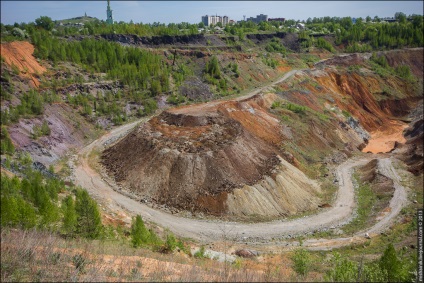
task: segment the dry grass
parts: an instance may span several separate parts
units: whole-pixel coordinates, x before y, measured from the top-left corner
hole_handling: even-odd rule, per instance
[[[1,234],[1,282],[8,282],[24,281],[29,282],[61,282],[65,281],[92,282],[123,282],[132,281],[143,282],[160,281],[197,282],[201,281],[228,282],[267,282],[274,281],[279,282],[289,280],[291,273],[278,262],[261,263],[256,260],[250,260],[238,259],[237,264],[223,263],[208,259],[196,259],[180,253],[165,255],[153,252],[147,249],[133,249],[128,244],[115,241],[91,241],[83,239],[64,239],[52,233],[33,230],[27,231],[3,228]]]

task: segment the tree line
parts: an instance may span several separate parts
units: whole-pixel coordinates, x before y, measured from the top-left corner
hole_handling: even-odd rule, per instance
[[[104,40],[84,39],[80,41],[66,41],[50,35],[47,31],[40,30],[32,33],[31,39],[36,48],[34,55],[41,59],[51,60],[54,64],[60,61],[67,61],[82,65],[89,71],[107,73],[110,79],[117,79],[133,88],[150,91],[153,97],[159,92],[169,90],[169,68],[159,56],[148,51],[132,47],[125,47],[117,43],[111,42]]]
[[[2,175],[1,180],[1,228],[12,227],[24,229],[30,229],[35,228],[43,230],[48,230],[66,237],[81,237],[91,239],[101,239],[108,238],[110,231],[117,229],[102,224],[100,211],[95,200],[91,198],[85,189],[78,187],[67,188],[61,180],[53,178],[45,178],[40,172],[26,169],[25,176],[21,178]],[[187,247],[181,240],[177,240],[173,234],[168,231],[163,241],[153,230],[146,227],[140,215],[136,215],[133,219],[129,233],[131,245],[136,248],[141,247],[150,247],[157,251],[164,252],[171,252],[177,247],[188,253]],[[59,193],[67,195],[60,199]]]
[[[32,170],[28,170],[24,178],[10,177],[2,174],[1,181],[1,223],[2,227],[18,227],[26,229],[37,227],[41,229],[46,229],[61,233],[68,236],[80,236],[90,238],[97,238],[101,235],[103,227],[101,223],[100,213],[96,202],[88,195],[87,191],[81,188],[73,188],[70,194],[60,202],[58,195],[67,191],[63,181],[53,178],[44,178],[40,172]]]

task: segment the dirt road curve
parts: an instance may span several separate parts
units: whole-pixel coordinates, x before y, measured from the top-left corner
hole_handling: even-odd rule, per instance
[[[379,172],[394,180],[395,192],[390,205],[390,213],[382,216],[377,224],[366,231],[357,232],[356,238],[362,238],[365,233],[377,233],[387,227],[391,220],[395,217],[406,202],[406,190],[401,186],[399,177],[394,170],[389,158],[382,159],[373,155],[351,159],[338,166],[337,173],[339,188],[336,199],[332,207],[316,215],[292,220],[279,220],[253,224],[230,222],[223,222],[184,218],[160,211],[134,200],[114,190],[112,182],[106,181],[100,174],[90,167],[88,161],[90,152],[94,150],[101,150],[121,137],[125,135],[142,120],[115,129],[85,147],[80,153],[74,171],[75,183],[87,189],[91,195],[99,201],[105,209],[116,213],[125,212],[131,215],[139,214],[146,220],[156,223],[161,226],[169,229],[179,236],[188,237],[204,242],[221,240],[224,234],[232,239],[242,242],[260,243],[287,235],[295,235],[302,234],[325,228],[336,227],[349,221],[352,216],[355,204],[354,197],[354,190],[351,173],[353,168],[364,164],[373,158],[379,158]],[[355,237],[326,240],[313,240],[305,241],[303,245],[311,248],[329,245],[333,247],[352,242]],[[291,71],[278,81],[282,82],[297,71]],[[264,87],[240,99],[244,99],[262,91],[267,87]]]

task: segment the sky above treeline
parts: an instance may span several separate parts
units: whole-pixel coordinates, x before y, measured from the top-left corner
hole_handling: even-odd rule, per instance
[[[225,15],[236,21],[242,20],[244,15],[248,18],[261,14],[267,15],[271,18],[282,18],[306,21],[309,18],[329,16],[334,17],[360,17],[365,18],[366,16],[393,17],[396,12],[402,12],[407,15],[418,14],[423,15],[423,1],[110,1],[114,20],[127,22],[132,21],[136,23],[179,23],[183,22],[200,23],[202,15]],[[55,20],[67,19],[82,16],[86,13],[89,16],[104,20],[106,19],[106,13],[107,1],[1,1],[1,23],[8,24],[33,22],[37,18],[41,16],[47,16]]]

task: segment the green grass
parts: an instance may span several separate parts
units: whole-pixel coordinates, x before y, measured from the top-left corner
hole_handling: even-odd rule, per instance
[[[352,234],[362,229],[366,226],[368,220],[372,212],[372,209],[375,204],[377,200],[376,196],[373,192],[370,184],[366,183],[367,184],[359,184],[359,186],[356,190],[356,200],[357,204],[356,213],[357,216],[348,224],[343,227],[343,231],[347,234]],[[358,178],[356,175],[355,177],[356,181]]]

